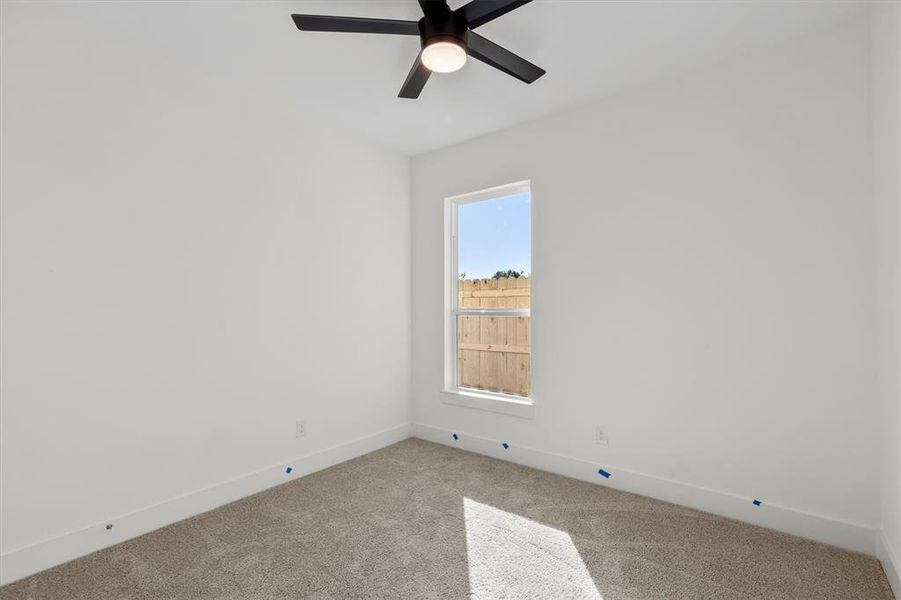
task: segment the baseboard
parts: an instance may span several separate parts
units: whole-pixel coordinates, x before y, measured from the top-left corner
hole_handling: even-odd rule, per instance
[[[127,540],[275,486],[329,467],[406,439],[411,435],[411,424],[404,424],[388,429],[256,471],[220,484],[183,495],[159,504],[124,515],[51,539],[0,555],[0,586],[5,584]],[[290,475],[285,473],[287,466],[294,467]],[[106,530],[106,524],[113,524],[113,529]]]
[[[880,531],[878,535],[878,544],[877,555],[882,565],[894,593],[895,597],[901,600],[901,560],[898,560],[901,556],[898,552],[899,549],[893,548],[890,543],[884,532]]]
[[[599,464],[575,458],[517,445],[514,440],[495,440],[425,424],[413,423],[413,437],[467,450],[566,476],[658,499],[866,554],[875,555],[877,532],[874,528],[765,502],[759,506],[752,503],[753,499],[641,473],[620,469],[608,464]],[[608,478],[603,478],[597,473],[600,467],[613,474]],[[508,448],[501,447],[502,442],[510,443]]]

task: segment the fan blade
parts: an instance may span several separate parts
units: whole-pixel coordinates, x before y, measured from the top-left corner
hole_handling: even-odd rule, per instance
[[[422,64],[421,53],[417,57],[397,97],[404,98],[414,99],[418,98],[430,75],[431,71]]]
[[[526,83],[530,84],[546,73],[546,71],[524,59],[470,30],[467,34],[467,41],[468,53],[475,58],[512,76]]]
[[[447,4],[446,0],[419,0],[420,7],[421,7],[425,16],[431,20],[439,21],[449,14],[450,10]]]
[[[459,8],[456,12],[462,13],[471,29],[474,29],[511,11],[531,1],[532,0],[474,0]]]
[[[403,35],[420,35],[418,22],[410,21],[370,18],[365,18],[334,16],[292,14],[291,16],[298,29],[308,31],[347,32],[358,33],[391,34]]]

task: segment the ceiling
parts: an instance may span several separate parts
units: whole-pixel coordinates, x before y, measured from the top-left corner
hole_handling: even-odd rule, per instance
[[[289,15],[294,12],[418,20],[421,14],[416,0],[286,0],[267,2],[224,2],[94,3],[84,7],[91,19],[169,54],[206,74],[285,101],[313,117],[338,123],[410,155],[425,152],[590,101],[642,83],[673,76],[831,25],[866,10],[866,3],[855,0],[714,1],[644,0],[537,0],[479,28],[478,32],[548,70],[548,74],[529,86],[472,59],[457,73],[432,75],[419,100],[398,99],[397,94],[418,51],[420,42],[415,37],[297,31]],[[465,3],[461,0],[450,0],[452,9]]]

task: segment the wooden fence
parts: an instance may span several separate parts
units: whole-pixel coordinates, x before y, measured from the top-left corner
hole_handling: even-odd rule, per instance
[[[530,317],[462,316],[458,318],[458,386],[529,396],[530,390]],[[528,277],[512,278],[459,280],[459,308],[530,308],[530,281]]]

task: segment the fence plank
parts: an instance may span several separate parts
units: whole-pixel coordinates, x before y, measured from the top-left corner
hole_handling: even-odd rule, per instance
[[[459,297],[458,306],[462,308],[469,308],[475,306],[471,296],[473,284],[472,280],[459,280],[458,285]]]
[[[515,283],[508,278],[498,279],[498,293],[504,295],[498,297],[495,301],[499,307],[507,308],[515,306],[515,301],[510,297],[506,295],[512,292],[516,293],[521,291],[515,288]]]
[[[529,390],[529,377],[530,355],[514,355],[515,373],[515,386],[523,395],[527,395]],[[530,323],[528,318],[524,317],[516,317],[517,322],[515,343],[521,346],[525,346],[529,345],[529,329]]]
[[[497,370],[497,364],[496,357],[490,353],[479,351],[479,381],[483,389],[493,390],[496,389]],[[489,344],[496,343],[497,332],[496,317],[479,317],[480,327],[480,331],[479,340],[481,344]]]
[[[459,374],[460,384],[465,387],[478,387],[479,383],[478,370],[479,353],[476,351],[461,351],[462,367]],[[476,339],[473,334],[474,330],[477,326],[477,317],[460,317],[460,344],[474,343]]]
[[[514,306],[518,308],[525,308],[530,307],[531,289],[530,282],[531,284],[530,278],[525,277],[521,277],[514,280],[514,287],[521,290],[528,290],[529,293],[524,296],[517,297]]]

